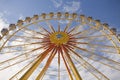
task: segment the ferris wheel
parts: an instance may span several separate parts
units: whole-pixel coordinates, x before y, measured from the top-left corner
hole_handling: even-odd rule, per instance
[[[98,70],[94,64],[96,63],[115,70],[120,71],[120,62],[109,56],[114,55],[119,55],[120,51],[120,34],[116,34],[117,30],[114,28],[109,28],[108,24],[104,23],[103,24],[99,21],[101,20],[95,20],[91,18],[93,17],[87,17],[84,15],[79,15],[76,13],[69,13],[67,12],[63,13],[59,12],[55,13],[51,12],[49,13],[43,13],[40,15],[35,15],[32,17],[26,17],[25,20],[20,20],[15,24],[11,24],[10,23],[9,28],[4,28],[1,30],[0,43],[0,74],[3,74],[4,78],[4,80],[58,80],[84,80],[84,76],[83,71],[86,71],[86,74],[93,76],[94,80],[110,80],[102,71]],[[7,79],[5,76],[8,75]]]

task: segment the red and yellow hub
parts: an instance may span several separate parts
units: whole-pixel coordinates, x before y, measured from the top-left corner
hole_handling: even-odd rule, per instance
[[[50,35],[50,39],[51,43],[53,43],[57,45],[64,44],[68,42],[69,38],[68,34],[65,32],[55,32]]]

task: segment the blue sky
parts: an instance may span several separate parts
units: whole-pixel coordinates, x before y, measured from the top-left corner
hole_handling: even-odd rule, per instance
[[[81,4],[83,12],[83,13],[89,16],[89,15],[95,17],[93,18],[99,19],[104,22],[107,22],[111,26],[119,28],[120,26],[120,0],[82,0],[82,6]]]
[[[0,13],[4,13],[3,19],[7,20],[9,24],[10,23],[14,22],[14,23],[20,18],[18,17],[23,17],[23,18],[27,16],[31,16],[35,14],[39,14],[43,12],[44,12],[48,13],[53,11],[54,12],[55,12],[59,11],[64,12],[68,10],[64,8],[66,7],[68,8],[75,7],[72,9],[76,9],[72,11],[67,11],[70,12],[76,12],[82,14],[84,14],[88,16],[92,16],[95,19],[99,19],[103,22],[106,22],[111,25],[110,26],[114,27],[119,28],[120,24],[120,0],[33,0],[35,1],[31,0],[0,0]],[[75,6],[76,5],[72,6],[72,5],[77,3],[72,3],[74,2],[78,2],[79,4]]]
[[[113,27],[117,28],[117,29],[120,34],[120,0],[0,0],[0,31],[3,27],[7,27],[10,23],[16,23],[18,19],[24,19],[24,18],[29,16],[31,17],[36,14],[46,13],[53,12],[68,12],[72,13],[75,12],[79,14],[85,14],[87,16],[91,16],[95,19],[97,19],[101,20],[102,23],[107,23],[111,26],[109,27]],[[111,75],[111,77],[113,80],[117,78],[116,77],[119,79],[120,78],[119,75],[116,75],[117,73],[113,75]],[[102,69],[105,70],[105,68]]]

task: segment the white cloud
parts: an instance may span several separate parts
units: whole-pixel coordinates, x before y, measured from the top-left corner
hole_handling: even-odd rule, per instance
[[[0,31],[4,28],[7,28],[8,26],[7,20],[3,17],[7,14],[7,11],[2,12],[4,13],[0,13]],[[1,34],[2,33],[0,33],[0,34]]]
[[[70,2],[66,1],[65,3],[65,0],[63,4],[63,0],[58,0],[60,1],[56,0],[50,0],[52,1],[54,6],[56,6],[54,7],[58,9],[58,11],[72,12],[78,12],[76,11],[81,12],[81,2],[79,1],[68,1]]]
[[[60,7],[62,4],[62,0],[51,0],[56,8]]]
[[[82,11],[81,6],[81,2],[79,1],[71,1],[67,2],[69,1],[57,0],[51,0],[51,1],[56,9],[59,11],[60,11],[64,12],[62,11],[67,12],[73,13],[76,12],[80,13]],[[63,24],[68,23],[68,21],[61,21],[59,22]]]
[[[21,13],[19,16],[19,19],[23,19],[24,17]]]
[[[0,18],[0,30],[3,28],[8,27],[8,25],[6,21],[2,18]]]
[[[4,11],[0,13],[0,18],[5,18],[3,17],[9,14],[9,12],[8,11]]]
[[[63,11],[70,12],[74,12],[78,11],[81,7],[80,6],[80,2],[76,1],[71,1],[73,2],[66,2],[68,3],[64,4],[63,9]]]

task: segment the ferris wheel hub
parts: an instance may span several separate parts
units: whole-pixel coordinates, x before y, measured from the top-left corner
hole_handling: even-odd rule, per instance
[[[65,32],[55,32],[50,35],[50,39],[51,43],[53,43],[57,45],[64,44],[68,42],[69,38],[68,34]]]

